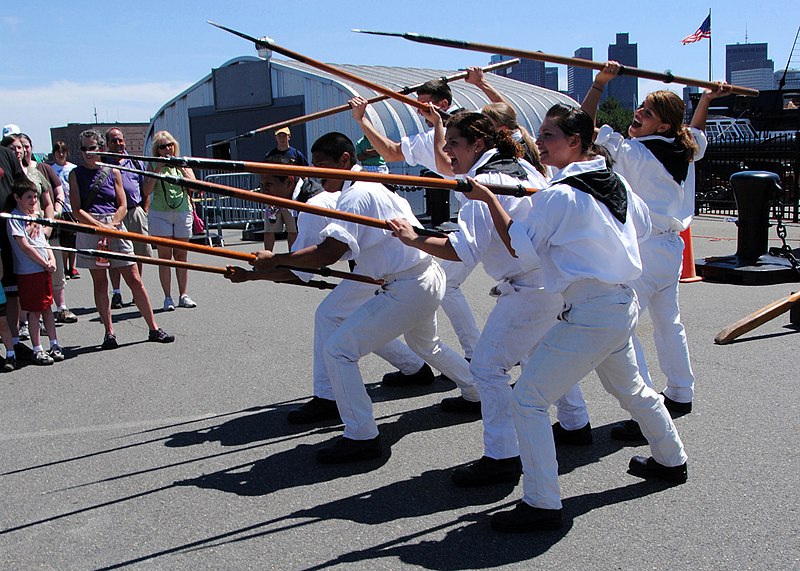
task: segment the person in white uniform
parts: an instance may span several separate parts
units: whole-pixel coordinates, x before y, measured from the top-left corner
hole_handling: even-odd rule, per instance
[[[543,163],[558,169],[549,188],[534,195],[527,218],[512,221],[493,194],[479,184],[467,196],[487,202],[499,233],[512,255],[541,265],[545,291],[563,294],[564,304],[558,323],[547,332],[534,351],[513,390],[513,410],[523,465],[523,499],[513,509],[492,515],[491,525],[497,531],[516,532],[555,529],[563,525],[556,453],[548,409],[561,395],[594,369],[606,390],[638,421],[650,445],[652,457],[635,456],[629,463],[629,473],[644,478],[660,478],[676,485],[687,481],[687,456],[672,419],[658,394],[644,383],[636,366],[632,337],[637,321],[636,294],[628,284],[642,274],[637,242],[651,231],[646,205],[636,198],[623,178],[609,170],[593,144],[594,126],[590,116],[578,108],[557,104],[547,112],[536,143]]]
[[[342,463],[380,457],[382,450],[378,429],[358,365],[359,359],[402,334],[408,346],[424,360],[476,395],[468,364],[461,356],[441,344],[437,333],[436,311],[444,294],[444,272],[429,255],[404,245],[393,237],[390,231],[349,222],[334,221],[321,231],[318,244],[287,254],[276,254],[266,251],[259,252],[252,264],[257,270],[266,270],[282,264],[310,267],[327,266],[341,259],[354,260],[360,273],[385,282],[377,294],[338,324],[322,342],[324,359],[339,413],[345,426],[343,436],[330,447],[318,451],[317,460],[322,463]],[[325,179],[322,185],[329,190],[342,190],[336,210],[380,219],[405,218],[415,225],[419,225],[407,201],[379,184]],[[344,134],[333,132],[320,137],[312,146],[312,163],[318,167],[351,170],[356,165],[354,145]]]
[[[322,353],[324,341],[341,321],[375,295],[378,286],[344,279],[322,300],[315,313],[315,320],[313,352],[313,398],[287,414],[289,424],[303,424],[331,420],[340,420]],[[431,384],[434,380],[434,374],[427,364],[398,339],[394,339],[375,352],[400,370],[394,374],[404,377],[416,377],[416,384]],[[231,266],[226,277],[235,283],[257,280],[288,281],[298,278],[307,282],[314,276],[310,273],[279,268],[260,272]],[[293,252],[316,244],[323,229],[332,222],[331,218],[300,211],[298,218],[298,235],[291,248]],[[295,176],[263,175],[261,181],[265,191],[270,195],[287,198],[297,195],[296,188],[302,186],[303,179]],[[330,192],[319,192],[310,196],[298,195],[295,199],[313,206],[335,209],[340,195],[339,190]],[[266,163],[295,164],[293,159],[272,157]]]
[[[693,218],[695,205],[694,162],[703,157],[707,144],[704,128],[711,100],[730,92],[729,86],[720,85],[717,89],[707,91],[702,95],[689,126],[683,123],[685,107],[680,97],[671,91],[663,90],[649,93],[636,111],[626,137],[604,124],[597,133],[596,142],[607,150],[613,161],[613,170],[623,176],[637,195],[648,205],[653,227],[652,235],[640,245],[643,268],[642,275],[630,284],[636,292],[641,311],[649,310],[659,365],[667,381],[662,396],[668,410],[675,417],[691,412],[694,393],[695,377],[691,365],[686,333],[680,317],[679,298],[679,282],[682,266],[684,245],[680,233],[688,228]],[[597,76],[582,105],[582,109],[594,118],[604,87],[619,74],[620,64],[610,60]],[[572,429],[587,423],[589,418],[585,403],[580,396],[558,411],[565,428]],[[626,441],[645,440],[637,423],[629,420],[612,427],[611,438]],[[634,334],[634,345],[640,374],[648,386],[654,387],[641,341]]]
[[[544,292],[539,268],[511,256],[494,227],[491,215],[486,204],[478,201],[467,201],[459,212],[459,230],[443,238],[418,236],[405,220],[392,221],[396,234],[403,242],[444,259],[461,260],[473,266],[481,262],[489,275],[498,282],[489,293],[497,299],[475,348],[470,368],[480,395],[480,403],[474,403],[475,410],[482,413],[485,451],[479,460],[453,470],[452,480],[455,485],[465,487],[487,485],[518,480],[521,473],[519,450],[511,412],[511,391],[509,370],[528,356],[537,342],[554,323],[563,304],[561,295]],[[479,113],[460,112],[448,119],[446,134],[439,116],[431,115],[438,145],[440,140],[456,174],[470,176],[483,183],[542,188],[548,184],[542,175],[521,158],[523,151],[508,131],[498,131],[487,117]],[[498,196],[497,200],[508,215],[524,219],[531,207],[530,197]],[[473,404],[461,397],[442,400],[442,410],[468,410]]]

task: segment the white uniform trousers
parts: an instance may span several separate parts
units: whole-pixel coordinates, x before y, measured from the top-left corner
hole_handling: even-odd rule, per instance
[[[634,292],[629,286],[604,284],[595,280],[583,280],[573,283],[564,293],[565,309],[556,325],[547,332],[536,348],[514,389],[514,420],[518,435],[523,469],[524,501],[532,506],[547,509],[562,508],[558,478],[558,466],[548,409],[569,388],[595,369],[604,387],[639,424],[650,445],[654,460],[669,467],[682,465],[687,458],[675,426],[658,394],[644,383],[638,373],[631,338],[637,319],[637,306]]]
[[[427,362],[455,381],[474,400],[479,400],[466,360],[454,351],[443,346],[437,334],[436,311],[444,294],[446,276],[437,263],[430,259],[409,270],[385,278],[387,282],[376,295],[344,320],[325,342],[323,353],[338,409],[345,426],[344,437],[356,440],[366,440],[377,436],[378,430],[372,411],[372,405],[363,382],[358,363],[361,357],[381,347],[402,333],[410,348]]]
[[[563,306],[563,300],[560,294],[549,294],[539,288],[507,281],[503,281],[492,289],[493,295],[499,294],[497,302],[489,315],[469,367],[480,395],[484,437],[484,455],[494,459],[502,459],[520,456],[512,415],[512,399],[509,370],[518,363],[528,358],[532,350],[546,332],[556,324],[556,318]]]
[[[345,280],[337,285],[318,306],[315,314],[314,337],[313,372],[314,396],[334,401],[334,396],[324,359],[323,350],[325,342],[343,321],[366,302],[373,298],[380,286]],[[418,372],[424,364],[423,360],[396,337],[374,352],[406,375]]]
[[[648,308],[654,331],[654,339],[659,365],[667,380],[665,395],[678,402],[689,402],[693,401],[695,377],[691,365],[685,330],[680,320],[679,297],[679,284],[684,244],[679,234],[672,232],[653,235],[639,246],[644,270],[642,276],[631,284],[636,292],[641,312]],[[641,342],[634,335],[634,344],[639,372],[647,385],[653,387]]]
[[[449,260],[438,261],[446,275],[446,286],[445,295],[441,303],[441,307],[451,324],[467,359],[471,359],[480,334],[480,330],[477,325],[467,300],[460,287],[476,266]]]

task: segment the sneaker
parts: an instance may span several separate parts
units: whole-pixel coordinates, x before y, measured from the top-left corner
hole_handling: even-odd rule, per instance
[[[112,296],[110,305],[111,309],[121,309],[123,306],[121,293],[113,293]]]
[[[179,307],[184,308],[194,308],[198,305],[187,295],[185,294],[180,296],[179,301]]]
[[[14,371],[17,367],[16,356],[12,356],[10,357],[6,357],[2,368],[2,372],[10,372]]]
[[[80,279],[80,277],[81,277],[79,272],[76,268],[72,268],[69,273],[69,274],[70,279]]]
[[[673,467],[667,467],[655,461],[653,457],[634,456],[630,461],[628,472],[630,474],[644,479],[648,479],[652,478],[659,479],[675,484],[683,484],[688,480],[687,465],[685,462],[681,465]]]
[[[379,458],[382,453],[382,448],[379,435],[374,438],[367,440],[355,440],[344,437],[340,437],[332,446],[323,449],[318,452],[316,458],[319,463],[324,464],[339,464]]]
[[[536,508],[521,501],[511,510],[497,513],[491,516],[491,526],[493,530],[503,532],[514,532],[518,533],[525,532],[555,530],[563,526],[562,509],[550,509]]]
[[[307,402],[298,408],[289,412],[287,416],[287,420],[289,424],[306,424],[332,420],[341,423],[339,412],[335,401],[314,396],[311,400]]]
[[[590,422],[578,429],[570,430],[564,429],[558,421],[552,425],[552,429],[554,440],[556,446],[564,445],[583,446],[592,445],[593,441]]]
[[[51,358],[52,358],[54,362],[60,362],[65,360],[64,354],[60,346],[52,347],[48,353]]]
[[[451,397],[443,399],[440,404],[441,410],[445,412],[460,413],[468,413],[481,415],[481,405],[480,401],[475,402],[466,400],[462,395],[457,397]]]
[[[505,459],[493,459],[483,455],[480,459],[468,465],[457,468],[451,473],[451,479],[454,485],[460,487],[475,487],[509,482],[516,484],[522,473],[521,460],[519,456]]]
[[[24,361],[28,362],[32,361],[33,357],[33,350],[29,347],[21,343],[14,344],[14,349],[16,357],[19,361]]]
[[[116,336],[112,333],[106,333],[103,341],[101,345],[101,350],[109,350],[116,349],[119,345],[117,341]]]
[[[72,312],[69,309],[65,308],[56,311],[54,316],[57,323],[62,323],[69,324],[78,322],[78,317]]]
[[[175,337],[166,333],[162,328],[158,328],[158,329],[150,331],[148,337],[148,341],[163,343],[170,343],[174,341]]]
[[[55,360],[43,350],[35,351],[32,361],[33,364],[40,366],[44,366],[53,365]]]
[[[175,310],[175,306],[173,301],[171,297],[167,296],[164,301],[163,306],[163,310],[166,311],[173,311]]]
[[[610,435],[611,439],[614,440],[626,442],[633,442],[646,441],[646,440],[637,422],[631,419],[620,423],[618,423],[611,428]]]
[[[404,375],[401,371],[397,371],[385,374],[382,379],[382,384],[388,386],[431,385],[435,380],[435,376],[429,365],[425,363],[420,370],[412,374]]]
[[[20,341],[29,340],[30,337],[29,332],[29,328],[27,323],[24,324],[19,326],[19,337]]]

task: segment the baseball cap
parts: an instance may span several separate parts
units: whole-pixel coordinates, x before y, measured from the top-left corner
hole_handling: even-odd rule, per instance
[[[12,134],[16,135],[21,133],[21,130],[19,126],[15,124],[8,124],[3,127],[2,132],[2,136],[3,138],[8,135]]]
[[[284,127],[275,131],[275,135],[280,134],[284,134],[291,135],[290,130],[288,127]]]

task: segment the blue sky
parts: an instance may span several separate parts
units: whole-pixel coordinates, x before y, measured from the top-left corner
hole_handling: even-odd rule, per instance
[[[32,136],[38,152],[49,150],[49,127],[93,120],[95,106],[100,121],[147,121],[166,101],[232,57],[255,54],[251,44],[206,24],[210,19],[255,36],[268,35],[281,45],[323,62],[455,69],[487,63],[489,55],[424,45],[396,39],[350,33],[351,28],[424,34],[571,56],[579,46],[594,47],[594,60],[603,60],[617,32],[629,32],[631,43],[638,43],[640,68],[705,79],[708,75],[708,40],[684,46],[679,41],[699,27],[711,7],[714,79],[724,77],[724,45],[739,42],[769,42],[769,54],[777,69],[785,67],[800,20],[800,10],[795,2],[771,0],[692,2],[626,2],[609,0],[561,2],[539,1],[474,2],[373,1],[355,4],[307,0],[301,2],[229,0],[99,2],[95,0],[19,2],[0,2],[0,35],[4,57],[0,67],[0,124],[17,123]],[[640,95],[662,85],[647,81],[640,81]],[[800,67],[800,49],[796,51],[794,67]],[[562,68],[562,88],[566,88],[566,73]]]

